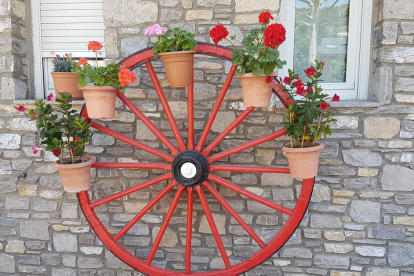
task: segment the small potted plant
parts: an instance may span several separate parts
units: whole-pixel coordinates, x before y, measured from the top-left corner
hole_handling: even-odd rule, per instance
[[[232,64],[240,67],[235,71],[241,81],[244,105],[247,107],[264,107],[269,106],[271,98],[272,85],[269,81],[269,76],[276,76],[275,69],[283,67],[287,63],[279,58],[279,53],[278,48],[285,40],[286,31],[282,24],[270,24],[270,20],[274,19],[270,12],[266,11],[259,14],[259,21],[262,25],[261,28],[251,29],[248,34],[241,42],[245,49],[235,49],[232,53]],[[216,25],[210,32],[210,36],[215,44],[216,44],[224,38],[234,45],[227,37],[229,34],[228,30],[222,25]],[[230,38],[234,40],[235,36]]]
[[[167,77],[170,87],[186,87],[190,85],[192,81],[193,73],[194,56],[195,52],[194,50],[197,46],[197,42],[194,38],[194,35],[184,30],[178,28],[174,28],[167,31],[157,23],[145,29],[145,35],[152,35],[157,37],[157,42],[155,42],[152,49],[156,59],[159,55],[163,61]]]
[[[324,63],[315,61],[316,67],[311,66],[304,71],[308,79],[305,84],[294,71],[289,70],[289,76],[280,81],[284,84],[286,89],[292,96],[292,102],[285,111],[285,120],[284,127],[286,130],[286,135],[290,137],[290,143],[282,148],[288,159],[290,169],[292,177],[305,179],[317,176],[320,152],[324,147],[324,145],[316,142],[322,138],[332,134],[331,123],[336,123],[336,119],[332,118],[332,112],[329,104],[340,100],[339,96],[335,94],[329,101],[329,95],[322,92],[323,90],[319,84],[319,79],[322,75]]]
[[[115,63],[111,63],[106,66],[98,66],[97,53],[103,46],[102,44],[96,41],[90,41],[88,45],[88,50],[92,50],[96,55],[95,62],[95,66],[89,64],[87,58],[81,58],[76,66],[73,67],[72,72],[78,73],[79,81],[78,86],[82,89],[89,118],[98,119],[112,119],[115,115],[115,103],[118,90],[128,87],[127,85],[136,81],[136,77],[133,72]]]
[[[37,128],[40,130],[41,143],[45,147],[37,146],[31,147],[34,153],[44,150],[49,151],[59,158],[54,164],[60,174],[65,191],[74,193],[86,190],[90,187],[90,172],[92,163],[94,162],[92,158],[85,156],[85,146],[89,143],[91,135],[90,126],[85,120],[85,118],[80,118],[79,114],[76,110],[72,109],[72,94],[64,92],[59,92],[56,100],[51,93],[48,97],[48,101],[55,101],[59,104],[55,107],[45,103],[44,100],[35,100],[35,109],[28,109],[23,106],[15,106],[16,109],[30,116],[32,121],[36,121]]]
[[[53,67],[51,74],[53,79],[56,95],[60,92],[66,92],[71,93],[74,100],[82,100],[83,98],[82,91],[78,88],[78,84],[79,80],[77,74],[72,72],[73,63],[72,58],[72,54],[65,53],[64,56],[57,55],[52,61]]]

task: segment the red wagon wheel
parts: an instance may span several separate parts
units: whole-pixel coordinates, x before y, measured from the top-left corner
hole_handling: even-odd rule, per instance
[[[217,161],[285,135],[285,130],[281,129],[272,133],[220,152],[212,152],[255,108],[247,108],[221,133],[209,144],[204,147],[208,135],[233,78],[237,66],[232,66],[213,107],[210,115],[198,141],[195,137],[194,118],[194,83],[188,87],[187,102],[187,142],[182,136],[151,62],[154,58],[150,47],[132,55],[120,63],[128,68],[134,68],[144,64],[150,77],[176,140],[176,145],[130,100],[122,93],[118,91],[118,97],[158,138],[169,152],[152,147],[111,129],[98,122],[91,121],[92,127],[132,146],[165,160],[163,163],[120,163],[96,162],[92,167],[158,171],[163,170],[164,174],[141,183],[92,201],[87,191],[78,193],[79,202],[86,218],[97,235],[110,251],[128,265],[144,273],[151,275],[237,275],[253,268],[272,256],[292,236],[306,212],[314,185],[314,179],[306,179],[302,181],[300,194],[292,207],[277,203],[268,196],[259,195],[244,187],[235,184],[217,175],[221,172],[275,173],[275,182],[281,174],[290,174],[289,168],[253,166],[223,165]],[[219,187],[225,187],[241,196],[269,209],[279,215],[284,223],[280,230],[273,233],[272,237],[265,237],[255,231],[215,187],[214,183]],[[134,255],[129,247],[122,240],[143,216],[161,201],[168,194],[175,195],[158,229],[158,234],[153,235],[147,256],[143,257]],[[146,205],[116,231],[101,220],[96,211],[105,204],[116,204],[120,198],[125,198],[134,193],[160,184],[165,183],[158,195],[154,196]],[[192,262],[194,230],[194,202],[201,202],[201,207],[217,246],[216,254],[221,256],[223,267],[212,271],[208,268],[203,268]],[[251,239],[250,244],[258,250],[243,259],[234,259],[229,257],[210,206],[213,201],[229,213]],[[186,226],[181,229],[183,235],[181,251],[184,257],[181,266],[167,267],[157,266],[154,259],[161,258],[157,255],[164,235],[179,204],[186,206],[185,222]],[[195,52],[231,60],[231,49],[200,42]],[[286,107],[288,103],[288,94],[284,92],[275,83],[273,91]],[[86,107],[81,114],[87,118]],[[186,190],[186,200],[179,201],[183,196]]]

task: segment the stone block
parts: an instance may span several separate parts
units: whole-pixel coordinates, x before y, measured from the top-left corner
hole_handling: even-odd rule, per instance
[[[318,267],[329,268],[345,269],[349,269],[350,262],[350,258],[346,256],[329,255],[325,254],[315,254],[314,260],[314,264]]]
[[[286,200],[294,200],[294,196],[293,189],[291,188],[276,188],[274,189],[273,190],[273,201],[274,199],[277,203],[278,202]]]
[[[302,247],[285,247],[287,248],[283,248],[280,253],[280,257],[287,258],[312,258],[312,253],[310,249]]]
[[[176,233],[168,227],[167,228],[161,241],[160,244],[161,247],[167,247],[171,248],[176,246],[178,242],[178,238]],[[160,228],[161,227],[154,227],[152,233],[152,237],[154,241],[158,235]]]
[[[399,225],[414,226],[414,217],[394,217],[393,220],[393,224],[395,225]]]
[[[144,1],[140,0],[136,1],[119,0],[115,1],[111,1],[105,0],[103,3],[103,13],[104,23],[106,27],[117,27],[135,25],[139,25],[143,23],[156,22],[158,13],[158,5],[156,2]],[[118,15],[122,14],[122,16]]]
[[[126,57],[132,54],[137,51],[147,47],[148,43],[148,38],[146,37],[129,37],[121,40],[121,51],[122,57]]]
[[[37,131],[36,122],[34,121],[30,121],[30,118],[13,118],[7,122],[6,127],[8,129],[16,131],[22,131],[35,132]]]
[[[21,221],[20,224],[20,237],[35,240],[49,240],[49,234],[48,223],[43,221]]]
[[[354,247],[352,244],[338,243],[324,243],[325,252],[329,253],[333,253],[344,254],[353,251]]]
[[[395,44],[397,39],[398,23],[399,22],[384,22],[382,26],[383,31],[383,35],[382,44],[386,44],[387,45],[391,44]]]
[[[358,149],[352,149],[348,150],[343,150],[342,152],[344,160],[345,163],[351,165],[361,167],[366,167],[379,166],[382,164],[382,160],[381,156],[377,153],[371,152],[370,150]]]
[[[33,203],[33,210],[38,211],[46,212],[49,211],[55,211],[57,208],[57,204],[55,201],[40,199],[35,199]]]
[[[27,210],[29,207],[29,199],[22,197],[8,196],[10,197],[6,197],[5,204],[6,211],[7,210]]]
[[[414,246],[413,244],[405,243],[389,243],[388,260],[389,263],[391,267],[412,266],[414,265],[414,258],[411,257],[414,256]]]
[[[77,218],[78,216],[78,204],[74,203],[62,203],[61,212],[61,217],[64,218]]]
[[[411,78],[401,77],[397,79],[397,82],[395,86],[395,91],[398,92],[414,92],[414,79]]]
[[[15,267],[15,260],[14,256],[4,254],[0,254],[0,273],[14,273],[16,272]]]
[[[23,255],[19,255],[17,262],[17,264],[30,265],[35,265],[39,266],[41,262],[40,257],[38,256]]]
[[[395,94],[395,100],[400,103],[414,103],[414,95],[408,94]],[[405,138],[402,136],[401,134],[401,138]]]
[[[85,268],[90,269],[103,268],[104,266],[104,259],[102,258],[88,258],[84,257],[80,256],[82,257],[78,257],[77,264],[79,268]]]
[[[212,131],[217,132],[221,134],[236,118],[236,116],[234,112],[230,111],[219,111],[217,115],[211,128]],[[236,128],[235,128],[229,133],[235,134],[236,132]]]
[[[288,187],[293,185],[293,178],[289,175],[291,174],[282,174],[266,173],[262,173],[261,180],[262,185],[268,185],[277,186]]]
[[[18,253],[23,254],[25,251],[25,246],[23,241],[19,240],[9,240],[6,245],[5,250],[8,253]]]
[[[43,262],[47,265],[51,265],[56,266],[54,265],[59,265],[61,261],[61,255],[56,253],[42,253],[41,257],[42,261]]]
[[[1,77],[0,99],[7,100],[12,100],[25,99],[27,94],[27,84],[24,82],[18,79],[9,77]],[[0,141],[1,143],[1,138]]]
[[[52,268],[51,272],[51,276],[76,276],[78,275],[76,271],[76,270],[68,268]]]
[[[387,250],[383,247],[371,246],[365,245],[363,246],[356,246],[355,249],[355,253],[361,255],[361,256],[374,257],[382,257],[385,255],[386,251]]]
[[[213,10],[188,10],[186,14],[186,21],[194,20],[197,21],[208,20],[212,20],[213,16]]]
[[[389,117],[369,117],[364,120],[364,137],[370,139],[388,139],[392,138],[399,133],[400,129],[400,122],[398,119]],[[384,131],[384,126],[387,126],[387,131]]]
[[[93,145],[97,146],[104,145],[113,145],[115,142],[115,138],[111,136],[106,134],[94,133],[92,136],[92,141]]]
[[[386,104],[390,103],[392,99],[393,89],[393,73],[391,67],[377,67],[374,74],[372,78],[372,84],[369,89],[369,96],[377,101],[382,104]]]
[[[318,215],[314,214],[310,216],[311,220],[311,224],[310,222],[311,227],[316,228],[328,229],[331,228],[340,228],[342,227],[342,223],[339,217],[327,215]]]
[[[0,134],[0,149],[20,149],[21,139],[21,135],[17,134]]]
[[[162,22],[172,21],[175,20],[179,20],[182,18],[183,14],[180,10],[172,9],[161,9],[160,20]]]
[[[225,229],[226,223],[226,218],[224,215],[214,214],[213,213],[213,218],[215,222],[219,234],[224,235],[226,234],[226,227]],[[204,215],[201,220],[199,228],[199,232],[204,233],[212,233],[210,226],[205,215]]]
[[[349,212],[349,214],[355,222],[365,223],[368,222],[372,222],[379,223],[380,221],[380,213],[381,207],[380,203],[368,201],[352,200],[351,204],[351,208]]]
[[[404,2],[404,7],[402,7],[401,2],[397,0],[386,0],[388,1],[384,1],[383,8],[383,19],[414,19],[414,14],[410,11],[414,10],[414,3],[411,1]]]
[[[414,170],[400,166],[389,165],[385,165],[383,169],[383,174],[381,179],[381,183],[383,190],[406,191],[414,191],[414,182],[411,180],[414,179]]]
[[[396,63],[400,64],[405,63],[413,63],[414,61],[414,49],[411,47],[393,47],[389,48],[382,48],[378,49],[377,53],[376,58],[378,62],[389,63]]]
[[[235,1],[235,5],[236,3],[235,9],[236,13],[250,12],[255,11],[267,11],[265,10],[271,11],[275,13],[280,10],[279,9],[279,2],[277,1],[265,0],[260,1],[244,0],[239,0]]]
[[[105,57],[108,58],[118,58],[119,56],[118,43],[118,39],[117,32],[115,29],[111,28],[106,28],[104,31],[105,51]]]
[[[311,202],[315,202],[330,201],[331,199],[330,188],[325,185],[315,184],[311,199]]]
[[[400,227],[391,227],[383,226],[385,227],[379,226],[375,226],[377,227],[372,227],[368,229],[368,237],[372,237],[377,239],[390,240],[403,240],[405,237],[405,229]]]
[[[111,269],[122,270],[132,270],[132,268],[128,265],[126,264],[117,257],[111,252],[109,250],[105,250],[105,257],[106,267]]]
[[[374,269],[369,269],[373,271],[371,271],[366,273],[366,276],[400,276],[400,272],[398,269],[382,268],[372,268]]]
[[[78,250],[78,243],[77,236],[73,234],[67,233],[54,233],[53,236],[53,245],[57,253],[58,252],[77,252]]]

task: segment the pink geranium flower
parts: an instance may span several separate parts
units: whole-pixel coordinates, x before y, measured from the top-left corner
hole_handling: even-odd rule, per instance
[[[55,101],[56,99],[52,93],[50,93],[47,98],[48,101]]]
[[[145,29],[145,35],[151,35],[158,36],[166,33],[166,29],[162,27],[158,24],[155,24]]]
[[[17,111],[26,113],[28,110],[25,106],[21,105],[19,106],[14,106],[14,107]]]
[[[40,151],[41,151],[45,149],[39,146],[33,146],[32,149],[33,153],[35,154],[39,152]]]

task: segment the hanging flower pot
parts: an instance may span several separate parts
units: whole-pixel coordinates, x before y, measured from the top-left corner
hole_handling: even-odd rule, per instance
[[[264,74],[259,76],[255,76],[251,73],[244,73],[246,74],[237,75],[237,78],[240,78],[242,87],[243,100],[245,107],[267,107],[270,105],[272,89],[272,82],[268,83],[267,80],[268,76]]]
[[[290,144],[283,147],[282,151],[286,153],[288,160],[290,170],[292,178],[297,178],[306,179],[315,177],[318,173],[318,169],[320,152],[324,147],[324,145],[319,143],[314,144],[311,142],[304,143],[304,148],[301,148],[302,143],[295,143],[292,148]]]
[[[64,92],[71,93],[73,98],[73,100],[82,100],[83,98],[82,90],[78,88],[78,83],[79,81],[78,74],[70,72],[51,72],[53,79],[56,94],[59,92]]]
[[[193,73],[194,55],[195,51],[178,51],[176,52],[170,52],[160,53],[159,55],[163,61],[167,77],[170,87],[187,87],[191,84],[193,77]]]
[[[87,106],[88,117],[92,119],[110,119],[114,118],[115,114],[115,105],[118,89],[111,86],[85,86],[81,88],[83,92],[85,100],[86,108]]]
[[[54,162],[54,167],[58,169],[62,182],[65,192],[76,193],[82,191],[88,190],[90,186],[90,176],[91,166],[94,161],[91,157],[83,157],[87,162],[81,162],[81,157],[74,157],[80,162],[75,164],[66,164],[64,163],[72,158],[65,158],[62,160],[63,164],[59,160]]]

